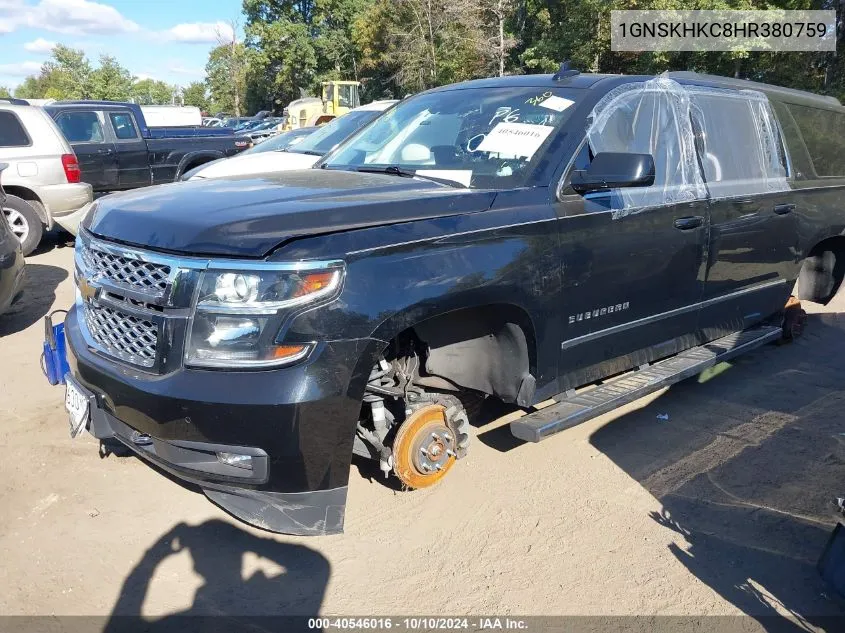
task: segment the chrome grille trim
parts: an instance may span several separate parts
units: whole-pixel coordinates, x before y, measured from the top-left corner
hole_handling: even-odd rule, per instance
[[[102,241],[81,232],[76,247],[76,261],[80,274],[91,282],[107,285],[133,293],[138,297],[155,301],[167,299],[176,278],[180,271],[180,259],[145,251],[141,251]],[[204,269],[204,263],[193,261],[189,266]]]
[[[171,274],[171,266],[153,263],[114,254],[103,251],[93,247],[82,250],[82,256],[86,263],[89,270],[94,275],[108,278],[117,284],[135,287],[143,291],[147,290],[156,295],[163,294],[167,290],[169,278]]]
[[[148,320],[131,315],[110,307],[86,302],[82,303],[82,311],[87,329],[93,339],[105,353],[120,359],[144,367],[151,368],[155,364],[157,353],[159,333],[157,325]]]

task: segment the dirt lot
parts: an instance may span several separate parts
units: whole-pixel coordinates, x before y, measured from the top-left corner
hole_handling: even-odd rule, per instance
[[[835,522],[830,498],[845,492],[845,324],[843,295],[823,312],[813,305],[807,333],[798,344],[766,347],[712,373],[535,445],[516,445],[501,418],[477,428],[470,454],[436,489],[398,493],[383,485],[366,467],[353,466],[345,535],[319,538],[282,537],[240,525],[198,493],[164,477],[135,458],[99,458],[95,439],[69,440],[61,387],[49,387],[36,361],[43,335],[40,316],[72,302],[72,250],[57,238],[28,260],[29,282],[26,301],[0,320],[0,402],[4,414],[0,428],[0,613],[5,614],[242,614],[522,614],[651,615],[788,614],[808,620],[845,611],[818,579],[814,565]]]

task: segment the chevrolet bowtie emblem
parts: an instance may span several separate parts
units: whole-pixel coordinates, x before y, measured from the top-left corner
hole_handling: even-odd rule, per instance
[[[99,292],[99,288],[91,284],[83,276],[78,279],[78,287],[81,295],[85,301],[91,301],[97,298]]]

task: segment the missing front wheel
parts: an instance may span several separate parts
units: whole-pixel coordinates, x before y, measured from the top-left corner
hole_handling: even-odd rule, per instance
[[[467,454],[469,439],[469,419],[461,401],[454,395],[427,391],[413,381],[419,364],[416,358],[405,358],[400,361],[381,360],[371,373],[357,431],[357,441],[365,446],[368,456],[379,461],[379,467],[386,476],[392,473],[408,488],[424,488],[438,483],[458,460]]]

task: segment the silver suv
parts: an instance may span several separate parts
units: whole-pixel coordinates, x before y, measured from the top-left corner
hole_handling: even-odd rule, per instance
[[[0,99],[0,163],[10,164],[3,174],[3,183],[7,196],[3,209],[12,230],[21,242],[24,254],[29,254],[37,247],[44,231],[56,224],[63,225],[92,201],[92,189],[89,184],[81,182],[79,166],[74,152],[50,116],[41,108],[16,99]]]

